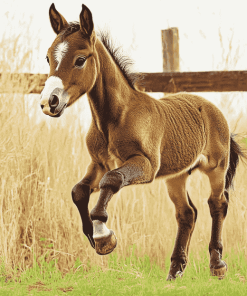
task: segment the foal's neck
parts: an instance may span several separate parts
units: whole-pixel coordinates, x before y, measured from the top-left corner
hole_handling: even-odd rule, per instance
[[[105,134],[108,139],[109,124],[114,124],[116,125],[119,121],[125,109],[128,105],[129,100],[133,98],[135,90],[132,89],[125,78],[118,65],[114,61],[107,50],[101,42],[101,41],[97,39],[96,44],[96,50],[97,54],[96,59],[98,75],[95,83],[92,89],[88,93],[88,97],[93,119],[98,129]]]

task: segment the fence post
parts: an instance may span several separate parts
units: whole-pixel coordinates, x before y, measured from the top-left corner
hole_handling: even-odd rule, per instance
[[[179,35],[178,28],[168,28],[170,29],[163,30],[161,31],[162,35],[162,43],[163,63],[163,72],[179,72],[180,69],[179,64]]]

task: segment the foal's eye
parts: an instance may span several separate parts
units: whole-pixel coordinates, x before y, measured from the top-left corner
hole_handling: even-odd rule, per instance
[[[75,66],[78,68],[82,68],[84,65],[86,61],[87,60],[83,57],[81,57],[77,58],[77,60],[75,62]]]
[[[49,64],[50,64],[49,61],[48,55],[47,57],[46,55],[46,59],[48,63]]]

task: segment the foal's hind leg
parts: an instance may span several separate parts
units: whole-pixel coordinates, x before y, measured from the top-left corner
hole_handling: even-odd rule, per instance
[[[210,268],[211,274],[219,277],[220,278],[224,277],[227,269],[227,265],[222,259],[222,253],[223,249],[222,240],[222,235],[223,223],[225,218],[227,214],[228,204],[228,193],[225,189],[225,173],[226,169],[219,166],[207,174],[209,178],[211,186],[211,194],[209,198],[208,203],[210,208],[210,212],[212,219],[212,229],[211,238],[209,246],[210,260]]]
[[[188,257],[188,253],[189,245],[192,233],[193,232],[197,214],[196,208],[192,203],[186,191],[185,186],[188,175],[187,172],[172,179],[168,179],[166,182],[169,195],[175,206],[176,210],[176,217],[178,225],[178,230],[174,249],[171,258],[171,263],[169,272],[167,280],[175,279],[177,275],[178,276],[182,276],[187,263]]]

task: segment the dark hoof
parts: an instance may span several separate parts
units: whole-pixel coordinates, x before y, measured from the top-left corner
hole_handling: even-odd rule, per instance
[[[219,268],[210,268],[210,272],[212,276],[217,276],[219,280],[220,279],[221,280],[222,279],[226,276],[227,268],[227,264],[223,261],[222,261],[224,264],[224,266]]]
[[[101,255],[105,255],[110,253],[113,251],[117,244],[117,240],[115,235],[113,231],[108,229],[103,221],[95,220],[93,222],[93,237],[95,244],[95,249],[97,254]]]
[[[117,239],[113,231],[111,230],[110,229],[110,233],[108,236],[100,238],[94,238],[95,244],[95,249],[97,254],[102,255],[106,255],[110,253],[114,250],[117,245]]]
[[[182,278],[183,276],[183,272],[179,271],[177,271],[175,276],[171,276],[173,275],[169,274],[166,280],[168,281],[175,280],[177,278]]]

